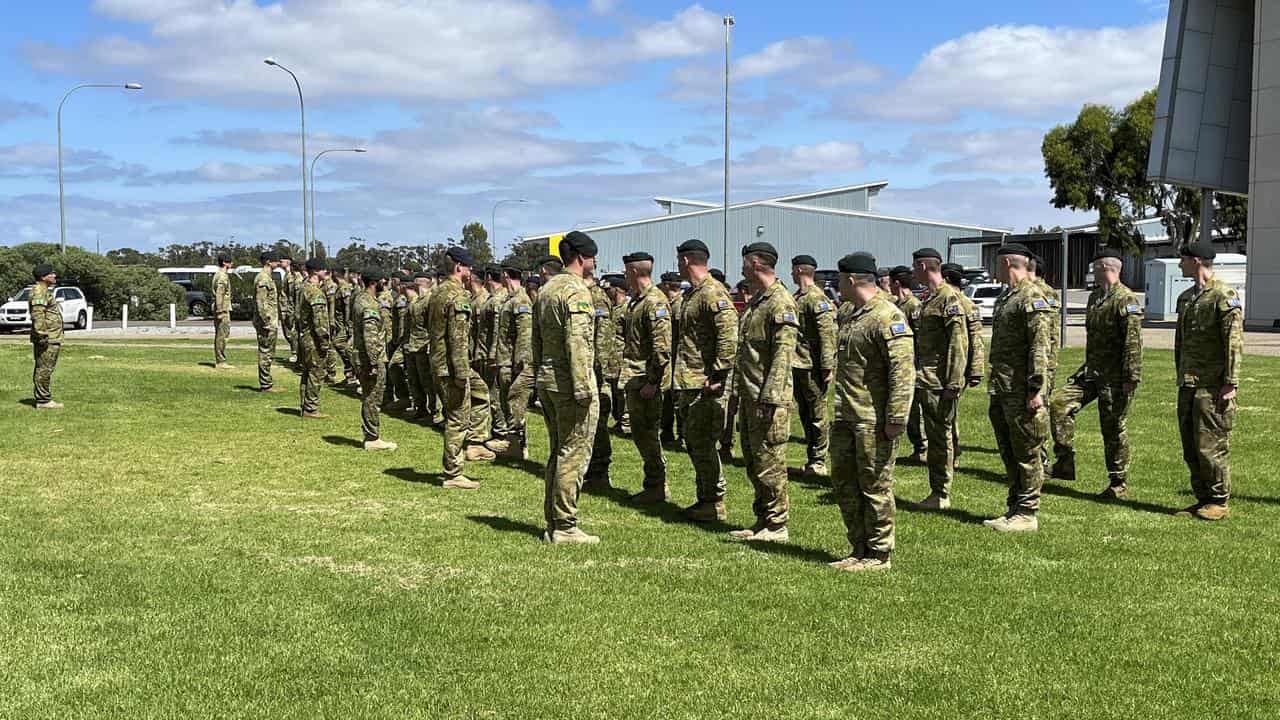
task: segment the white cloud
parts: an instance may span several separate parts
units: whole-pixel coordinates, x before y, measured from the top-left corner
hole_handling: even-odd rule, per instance
[[[1002,175],[1039,173],[1044,169],[1040,147],[1045,130],[1029,127],[1014,127],[988,130],[964,131],[939,131],[914,134],[901,152],[887,159],[891,162],[915,163],[922,161],[932,162],[931,171],[940,174],[977,173],[993,173]]]
[[[803,36],[774,42],[762,49],[734,60],[731,65],[731,79],[739,84],[774,78],[785,79],[794,87],[829,89],[849,85],[863,85],[879,81],[883,76],[883,70],[874,64],[858,58],[851,44],[820,37]],[[714,97],[723,92],[723,63],[700,62],[680,65],[671,72],[669,97],[684,101],[703,101],[709,96]]]
[[[659,22],[636,31],[631,36],[629,53],[636,59],[660,59],[685,57],[702,54],[719,47],[722,42],[723,32],[722,17],[706,10],[699,5],[693,5],[679,12],[672,20]]]
[[[1035,117],[1041,117],[1089,102],[1123,105],[1154,86],[1158,80],[1164,33],[1164,21],[1128,28],[1077,29],[1034,26],[992,26],[944,43],[930,50],[907,77],[884,92],[838,100],[833,108],[838,114],[900,121],[947,122],[970,110]]]
[[[234,162],[213,161],[205,163],[192,170],[188,170],[153,174],[134,180],[127,184],[140,185],[196,184],[209,183],[240,183],[290,181],[298,178],[300,170],[296,165],[273,165],[245,164]]]
[[[588,7],[593,14],[600,15],[606,15],[611,13],[617,8],[618,0],[589,0]]]

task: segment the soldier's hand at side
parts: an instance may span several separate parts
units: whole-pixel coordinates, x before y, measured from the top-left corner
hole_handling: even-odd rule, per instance
[[[887,423],[884,428],[884,437],[891,440],[901,435],[905,431],[906,425],[902,423]]]
[[[820,388],[824,393],[830,385],[834,374],[832,370],[826,370],[818,375]]]
[[[1132,395],[1135,391],[1138,384],[1137,382],[1126,382],[1122,384],[1122,390],[1126,396]]]
[[[642,398],[648,400],[653,398],[657,393],[658,389],[656,385],[646,384],[640,388],[639,393]]]
[[[720,396],[723,392],[724,387],[722,382],[718,383],[713,383],[709,378],[704,384],[703,393],[709,396],[716,397]]]
[[[1218,412],[1224,412],[1231,400],[1235,399],[1237,392],[1237,387],[1233,385],[1224,385],[1219,390],[1217,398]]]
[[[757,407],[757,415],[760,420],[765,421],[771,421],[775,413],[777,406],[769,403],[759,403]]]
[[[1044,402],[1043,397],[1039,392],[1027,398],[1026,405],[1027,410],[1034,413],[1044,406]]]
[[[982,379],[979,377],[968,378],[968,386],[972,388],[977,387],[981,384]]]

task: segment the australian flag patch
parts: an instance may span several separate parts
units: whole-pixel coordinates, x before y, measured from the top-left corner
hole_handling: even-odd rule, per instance
[[[666,307],[658,307],[654,312],[654,318],[659,319],[667,317],[670,313]]]
[[[890,332],[894,337],[904,335],[908,332],[908,327],[906,323],[902,322],[898,322],[890,325]]]
[[[1134,303],[1130,303],[1125,306],[1125,314],[1136,314],[1140,312],[1140,307]]]
[[[949,316],[956,316],[961,314],[961,308],[957,305],[953,305],[949,307],[948,306],[946,314]]]
[[[818,310],[821,312],[825,312],[830,310],[832,308],[828,302],[820,302],[818,305]]]
[[[1042,310],[1046,309],[1050,306],[1046,301],[1041,299],[1037,299],[1032,302],[1032,308],[1035,310]]]
[[[595,308],[595,317],[601,317],[605,316],[607,311],[602,308]]]
[[[531,308],[527,305],[518,305],[515,310],[516,313],[521,314],[526,314],[531,313]]]
[[[1241,303],[1239,299],[1235,297],[1231,297],[1226,302],[1227,306],[1231,308],[1237,308],[1241,307]]]
[[[782,322],[792,323],[796,322],[796,315],[791,312],[784,312],[782,315]]]

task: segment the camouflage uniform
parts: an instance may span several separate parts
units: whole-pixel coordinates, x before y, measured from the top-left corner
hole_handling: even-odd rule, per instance
[[[753,510],[758,528],[785,526],[788,519],[789,503],[787,485],[786,445],[790,434],[790,409],[792,398],[792,366],[799,329],[799,321],[795,301],[779,281],[757,294],[745,309],[735,370],[740,406],[739,410],[741,441],[748,476],[754,488]],[[771,409],[771,416],[762,417],[761,407]]]
[[[61,306],[50,287],[38,281],[33,287],[28,298],[28,307],[31,324],[30,338],[33,348],[34,365],[33,376],[33,396],[37,405],[52,402],[51,385],[51,378],[57,362],[64,336],[64,327]]]
[[[255,312],[253,322],[257,337],[257,360],[259,387],[264,391],[269,390],[273,387],[272,368],[277,338],[278,317],[280,313],[278,303],[279,298],[272,270],[264,267],[256,277],[254,282],[255,292]]]
[[[960,300],[961,292],[944,282],[919,305],[914,326],[917,388],[913,405],[919,406],[927,442],[927,463],[931,494],[943,498],[950,498],[954,464],[953,432],[959,394],[967,386],[966,371],[969,358],[967,316]],[[952,397],[945,396],[943,391],[950,391]]]
[[[1175,352],[1178,385],[1178,420],[1184,460],[1190,472],[1192,489],[1198,504],[1226,505],[1230,495],[1230,437],[1236,414],[1236,399],[1219,404],[1217,397],[1223,386],[1239,386],[1243,349],[1242,304],[1235,291],[1214,277],[1201,289],[1191,287],[1179,296]]]
[[[1050,357],[1053,353],[1051,334],[1053,312],[1047,301],[1032,279],[1027,278],[1005,291],[996,301],[988,360],[989,416],[1010,484],[1007,515],[1035,515],[1038,509],[1044,473],[1041,452],[1049,434],[1047,409],[1043,406],[1032,413],[1026,407],[1029,396],[1046,392]]]
[[[286,286],[286,291],[290,299],[290,304],[292,311],[291,333],[289,334],[291,351],[297,357],[301,357],[300,333],[298,322],[298,317],[301,311],[302,290],[307,283],[305,274],[295,269],[289,276]]]
[[[443,395],[445,423],[442,466],[445,479],[452,480],[462,476],[471,407],[469,388],[471,366],[469,354],[472,308],[470,295],[455,276],[441,281],[431,295],[428,307],[429,348],[431,370]]]
[[[1140,382],[1142,369],[1142,308],[1135,294],[1122,284],[1118,283],[1108,289],[1098,288],[1091,293],[1087,303],[1085,363],[1063,385],[1055,390],[1050,404],[1056,475],[1075,479],[1074,444],[1076,416],[1081,409],[1097,399],[1109,486],[1121,491],[1127,487],[1130,451],[1127,435],[1127,416],[1132,398],[1124,389],[1124,384]]]
[[[1058,353],[1060,349],[1061,333],[1061,320],[1062,322],[1060,299],[1057,291],[1042,278],[1037,275],[1034,279],[1037,286],[1043,295],[1051,310],[1052,316],[1050,330],[1053,349],[1051,357],[1045,390],[1046,397],[1054,387],[1056,379],[1056,373],[1058,366]]]
[[[295,310],[294,296],[291,286],[291,272],[285,272],[280,276],[274,277],[278,293],[279,323],[279,332],[286,340],[291,355],[295,354],[294,345],[295,341],[293,334]]]
[[[913,455],[927,456],[928,443],[924,428],[919,397],[913,400],[909,421],[907,425],[907,436],[913,448]],[[891,296],[894,303],[902,312],[915,332],[920,304],[920,300],[913,294],[909,294],[905,299]]]
[[[524,288],[520,287],[508,296],[499,311],[495,347],[497,356],[499,400],[498,404],[508,429],[507,441],[527,449],[525,418],[533,385],[534,366],[532,360],[531,336],[532,332],[532,304]]]
[[[346,326],[345,317],[340,320],[339,315],[345,315],[345,308],[338,294],[338,283],[330,276],[320,283],[327,300],[330,324],[331,347],[325,359],[325,381],[331,384],[337,382],[337,371],[343,360],[338,346],[341,341],[345,349],[347,341],[340,337]]]
[[[577,500],[590,458],[599,409],[598,387],[594,376],[593,317],[594,308],[589,290],[582,278],[565,272],[553,276],[541,289],[534,305],[532,352],[536,367],[536,384],[548,432],[550,455],[546,466],[544,514],[548,532],[570,530],[577,527]]]
[[[650,286],[629,300],[625,323],[625,336],[619,384],[625,391],[633,441],[643,462],[644,489],[665,493],[667,487],[665,458],[660,437],[663,399],[662,389],[670,376],[672,331],[672,314],[666,295],[657,286]],[[645,399],[640,392],[646,384],[659,389],[652,398]]]
[[[490,293],[481,285],[471,292],[471,305],[475,309],[470,330],[470,354],[472,371],[470,377],[470,406],[468,442],[472,444],[481,444],[490,439],[492,432],[489,389],[485,379],[488,349],[484,343],[484,333],[483,329],[486,324],[486,308]]]
[[[613,304],[610,310],[616,332],[615,343],[617,350],[619,372],[610,378],[610,383],[613,401],[612,413],[616,429],[625,434],[630,432],[630,421],[626,403],[626,394],[619,380],[622,353],[625,343],[628,299],[622,302]]]
[[[405,329],[405,343],[403,349],[409,390],[419,415],[434,419],[436,411],[435,398],[431,391],[434,384],[431,370],[428,346],[429,331],[427,325],[428,308],[430,295],[430,291],[420,293],[406,308],[404,323]]]
[[[875,557],[886,559],[895,546],[893,476],[898,439],[885,437],[886,424],[905,425],[909,416],[916,377],[913,360],[914,352],[911,327],[899,309],[886,295],[875,295],[863,306],[841,314],[835,379],[835,418],[831,431],[832,484],[854,557]]]
[[[737,314],[723,284],[708,274],[703,280],[692,287],[681,301],[676,325],[681,329],[676,342],[673,376],[681,413],[690,426],[699,429],[687,435],[688,454],[694,468],[698,504],[722,503],[726,489],[717,444],[720,435],[713,430],[724,427],[727,404],[724,384],[734,363],[737,350]],[[721,385],[716,393],[705,389],[708,384]]]
[[[818,284],[811,284],[808,288],[796,291],[795,298],[799,312],[800,332],[793,372],[794,393],[806,442],[807,467],[826,465],[829,443],[829,420],[827,414],[828,378],[835,367],[836,339],[835,308]]]
[[[344,379],[350,383],[356,379],[357,366],[352,346],[353,327],[351,319],[354,296],[360,291],[344,278],[336,282],[336,293],[334,297],[334,346],[343,367]],[[336,376],[336,366],[330,374]]]
[[[504,285],[491,292],[485,306],[478,314],[478,319],[483,325],[480,329],[485,350],[484,378],[489,399],[489,406],[491,435],[496,441],[505,442],[509,431],[506,415],[501,409],[498,370],[498,360],[496,356],[497,326],[499,313],[508,298],[508,292]]]
[[[612,458],[612,447],[608,424],[612,411],[613,398],[609,380],[618,376],[619,351],[616,345],[617,334],[611,311],[611,303],[603,289],[597,284],[588,286],[593,304],[593,323],[594,371],[598,388],[599,409],[593,442],[591,460],[585,476],[585,484],[607,486],[609,482],[609,469]]]
[[[683,440],[683,424],[679,417],[679,409],[675,401],[674,363],[672,363],[669,374],[663,385],[662,418],[662,439],[669,442],[673,442],[677,439]],[[672,337],[673,347],[681,331],[679,320],[683,298],[683,292],[679,292],[669,303],[672,319]]]
[[[384,320],[377,298],[366,289],[352,296],[351,307],[353,314],[353,344],[361,395],[361,417],[364,441],[380,440],[380,407],[386,375],[386,329],[383,324]]]
[[[296,318],[298,331],[299,359],[301,366],[300,405],[304,413],[318,413],[320,389],[325,379],[325,366],[331,346],[329,311],[329,302],[320,283],[307,282],[303,287],[299,299]]]
[[[398,291],[395,295],[388,293],[389,308],[386,316],[390,318],[387,347],[388,358],[387,375],[387,386],[383,396],[385,404],[395,403],[406,404],[411,401],[406,368],[406,361],[403,346],[406,340],[408,298]]]
[[[226,346],[230,331],[230,315],[232,303],[231,283],[227,270],[219,268],[213,276],[212,285],[214,305],[214,325],[215,335],[214,342],[215,364],[221,365],[226,363]]]
[[[957,291],[957,300],[961,304],[965,316],[968,340],[968,354],[965,373],[967,387],[975,387],[980,384],[986,373],[986,358],[985,341],[983,337],[983,324],[979,308],[961,291]],[[953,460],[958,460],[961,454],[959,426],[957,411],[957,421],[952,424],[952,438]]]

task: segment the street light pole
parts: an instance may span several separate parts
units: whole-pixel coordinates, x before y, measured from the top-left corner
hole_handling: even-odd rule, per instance
[[[735,22],[734,17],[730,15],[724,17],[723,21],[725,29],[725,69],[724,76],[725,80],[724,103],[724,187],[723,210],[723,250],[722,261],[728,269],[729,248],[729,199],[730,177],[730,64],[731,32]]]
[[[64,193],[63,170],[62,130],[61,118],[63,106],[70,95],[78,90],[85,88],[122,88],[128,90],[141,90],[143,85],[136,83],[114,84],[92,83],[85,83],[75,86],[66,92],[59,103],[57,114],[57,146],[60,224],[60,252],[65,254],[66,242],[65,199]]]
[[[305,126],[305,104],[300,83],[296,75],[288,68],[280,64],[272,56],[264,59],[265,64],[281,69],[290,75],[294,82],[297,89],[300,105],[302,197],[303,203],[303,242],[306,247],[305,252],[305,258],[310,260],[312,240],[308,235],[308,207],[306,133]]]
[[[505,199],[497,201],[493,207],[491,215],[491,223],[489,227],[489,234],[493,241],[493,247],[496,252],[497,249],[496,242],[496,211],[499,206],[506,203],[527,203],[527,199]]]
[[[316,154],[311,163],[310,174],[310,211],[311,215],[310,220],[312,240],[314,242],[316,238],[316,230],[315,209],[316,205],[315,196],[315,179],[314,174],[317,161],[323,156],[329,153],[336,152],[344,152],[363,153],[367,152],[365,148],[337,148],[322,151]]]

